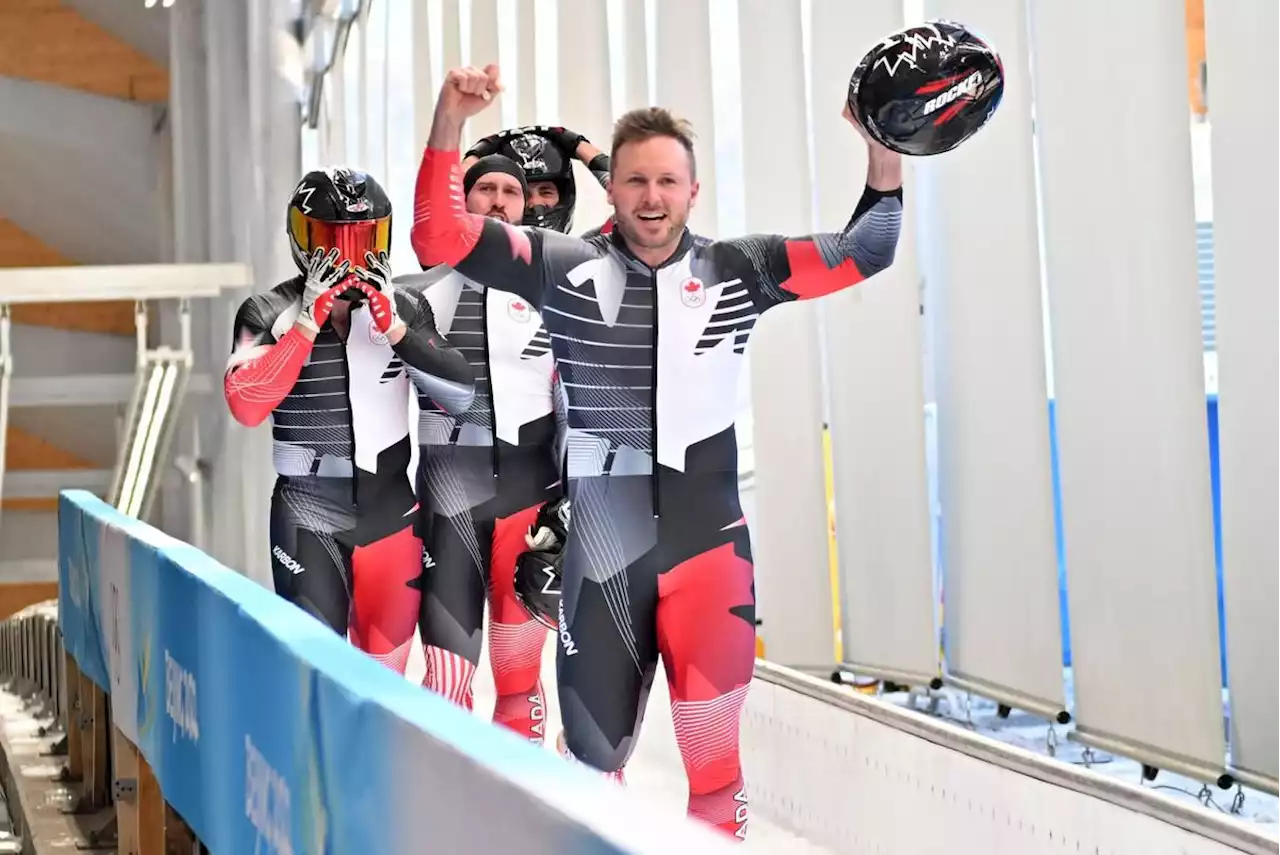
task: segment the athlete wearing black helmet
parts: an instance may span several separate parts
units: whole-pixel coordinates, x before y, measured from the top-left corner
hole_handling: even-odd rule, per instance
[[[411,455],[407,426],[410,375],[416,387],[448,411],[465,411],[474,396],[474,376],[464,356],[438,334],[429,305],[418,295],[393,289],[388,261],[392,207],[382,187],[368,174],[343,167],[307,173],[292,192],[285,225],[299,275],[245,301],[239,309],[223,389],[231,413],[242,425],[255,426],[271,416],[277,481],[272,498],[270,534],[275,591],[324,622],[377,659],[404,673],[419,606],[418,580],[422,572],[420,541],[414,533],[415,496],[406,473]]]
[[[497,153],[508,157],[522,168],[528,184],[529,193],[523,224],[557,231],[567,234],[572,230],[574,209],[576,205],[576,185],[572,161],[576,158],[586,165],[604,189],[608,189],[609,156],[595,146],[581,134],[560,126],[534,125],[505,130],[481,139],[466,153],[462,165],[465,172],[474,159]]]

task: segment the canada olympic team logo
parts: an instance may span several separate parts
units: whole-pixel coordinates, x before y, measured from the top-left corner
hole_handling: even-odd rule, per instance
[[[371,343],[377,346],[384,346],[389,344],[389,340],[387,336],[379,330],[375,321],[370,318],[369,325],[369,336]]]
[[[519,323],[525,323],[529,322],[531,315],[531,311],[528,302],[518,297],[513,297],[508,301],[507,308],[508,314],[511,319]]]
[[[695,308],[703,306],[706,301],[706,292],[702,281],[696,277],[691,277],[683,282],[680,287],[680,297],[683,304],[688,307]]]

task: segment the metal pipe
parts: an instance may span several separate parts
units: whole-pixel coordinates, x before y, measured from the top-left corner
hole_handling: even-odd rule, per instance
[[[9,305],[0,303],[0,497],[3,497],[3,485],[5,469],[9,403],[10,397],[10,379],[12,374],[11,331],[11,311]]]
[[[180,348],[185,357],[188,367],[193,364],[192,345],[191,316],[190,301],[184,298],[179,301],[178,309],[180,334]]]
[[[148,349],[147,335],[148,331],[148,318],[145,301],[139,300],[135,302],[135,326],[137,350],[137,366],[141,369],[146,363],[146,356]]]
[[[138,508],[138,518],[144,519],[149,512],[158,488],[154,480],[154,474],[162,470],[162,462],[167,458],[194,358],[191,348],[191,316],[189,300],[179,301],[180,350],[159,347],[154,353],[166,363],[164,381],[167,385],[167,399],[158,401],[157,406],[151,417],[151,423],[139,427],[149,432],[144,462],[147,469],[145,480],[140,482],[141,502]]]
[[[78,265],[30,268],[13,268],[0,270],[0,303],[11,304],[122,300],[156,300],[214,298],[225,290],[252,286],[253,278],[249,265],[238,263],[210,264],[161,264],[82,266]]]
[[[191,456],[181,455],[174,460],[174,466],[182,475],[188,486],[189,516],[188,542],[200,549],[204,548],[204,535],[203,484],[204,478],[200,458],[199,419],[193,416],[191,423]],[[191,346],[191,314],[189,301],[181,300],[178,309],[179,314],[180,346],[183,360],[189,369],[193,364],[194,358]],[[175,407],[181,406],[175,401]]]
[[[1131,784],[1033,753],[899,707],[887,701],[872,698],[763,660],[756,660],[755,678],[906,734],[1022,776],[1094,798],[1152,818],[1251,855],[1275,855],[1276,841],[1265,829],[1246,824],[1228,816],[1169,799]]]
[[[1065,708],[1011,688],[971,676],[958,676],[954,674],[948,674],[943,678],[944,682],[958,689],[992,699],[1016,709],[1020,709],[1064,725],[1070,722],[1071,716]]]
[[[204,493],[205,465],[200,457],[200,436],[198,419],[193,419],[191,427],[191,456],[183,455],[176,458],[174,462],[175,467],[182,475],[189,486],[189,527],[188,542],[202,551],[205,547]]]

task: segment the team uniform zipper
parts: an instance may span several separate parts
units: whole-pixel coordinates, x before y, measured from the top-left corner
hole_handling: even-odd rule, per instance
[[[653,294],[652,357],[651,392],[651,482],[653,519],[659,519],[661,514],[659,465],[658,458],[658,381],[660,304],[658,286],[658,271],[651,268],[651,279]]]
[[[497,416],[496,407],[496,397],[493,380],[493,371],[490,359],[488,313],[488,301],[489,293],[487,289],[482,295],[481,301],[481,316],[483,359],[486,381],[489,386],[491,434],[491,460],[493,472],[493,478],[497,479],[499,475],[499,458],[498,437],[496,427]]]
[[[338,336],[343,350],[343,370],[344,388],[348,414],[347,423],[351,448],[352,479],[351,492],[351,504],[353,508],[358,508],[358,474],[359,468],[356,462],[356,438],[354,428],[354,419],[350,388],[350,366],[348,356],[348,340]],[[348,339],[350,335],[350,329],[348,329]],[[354,325],[349,322],[349,327]]]

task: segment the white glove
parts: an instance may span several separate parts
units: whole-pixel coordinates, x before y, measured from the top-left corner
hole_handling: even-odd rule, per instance
[[[375,323],[380,332],[386,335],[405,325],[398,314],[391,271],[387,254],[381,253],[375,257],[371,252],[366,252],[365,257],[366,267],[356,267],[354,274],[360,282],[359,288],[366,298]]]
[[[317,334],[328,319],[333,307],[333,300],[347,288],[341,287],[350,270],[350,263],[344,260],[341,265],[335,266],[340,254],[337,248],[332,249],[326,254],[323,248],[318,248],[311,255],[305,280],[301,311],[297,322]]]
[[[532,526],[525,536],[525,541],[531,551],[551,551],[562,546],[555,531],[545,525],[537,526],[536,532]],[[565,498],[554,510],[565,531],[568,531],[570,519],[570,501]]]
[[[528,548],[532,551],[551,551],[558,545],[558,539],[553,531],[546,526],[538,527],[536,534],[531,528],[525,535],[524,538]]]

